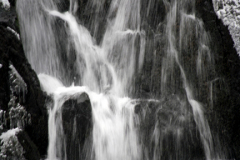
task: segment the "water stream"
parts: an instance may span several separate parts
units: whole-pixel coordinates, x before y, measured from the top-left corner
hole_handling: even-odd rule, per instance
[[[224,158],[224,154],[215,149],[211,132],[208,122],[204,115],[204,107],[199,101],[200,84],[210,77],[208,71],[214,72],[214,62],[209,46],[210,39],[201,20],[195,16],[195,1],[184,0],[180,1],[174,0],[163,0],[166,10],[166,19],[162,22],[165,26],[162,33],[165,43],[165,50],[162,54],[161,74],[158,81],[161,85],[161,97],[174,93],[182,93],[182,95],[168,98],[167,102],[160,99],[134,99],[134,79],[137,73],[141,73],[144,62],[147,45],[147,35],[141,21],[141,0],[88,0],[86,6],[90,10],[96,10],[92,17],[88,19],[90,26],[85,26],[84,20],[77,16],[81,3],[76,0],[71,0],[67,11],[62,11],[66,4],[58,0],[17,0],[17,9],[20,21],[21,37],[27,57],[32,66],[39,76],[43,90],[52,96],[54,103],[49,107],[49,143],[47,160],[68,159],[68,148],[64,126],[63,114],[66,101],[73,99],[80,103],[84,102],[87,98],[81,99],[82,95],[87,94],[91,105],[91,118],[92,128],[89,134],[90,138],[86,140],[83,146],[78,147],[80,151],[75,153],[80,154],[85,151],[85,159],[78,155],[71,157],[77,159],[110,160],[128,160],[187,159],[217,159]],[[190,145],[194,145],[195,138],[183,137],[189,135],[196,138],[196,145],[199,150],[199,154],[192,153]],[[74,121],[72,134],[73,140],[77,134],[77,124],[82,122]],[[104,26],[100,23],[101,11],[106,13],[106,22]],[[213,106],[212,93],[209,93],[209,104]],[[141,107],[141,114],[137,114],[136,107]],[[102,29],[102,35],[99,39],[98,32]],[[183,140],[188,138],[191,144]],[[149,107],[152,102],[156,107]],[[172,143],[173,148],[168,148]],[[109,5],[106,11],[106,3]],[[147,127],[152,128],[147,131]]]

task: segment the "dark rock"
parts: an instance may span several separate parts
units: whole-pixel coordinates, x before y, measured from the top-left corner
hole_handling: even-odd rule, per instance
[[[82,160],[89,159],[88,155],[91,151],[88,149],[92,147],[90,147],[92,126],[92,118],[91,113],[92,115],[90,99],[86,93],[84,93],[80,95],[80,96],[69,99],[68,100],[64,102],[62,110],[63,132],[64,130],[65,139],[66,155],[67,159],[76,160]]]
[[[45,155],[47,150],[48,140],[47,110],[44,103],[47,95],[42,92],[38,78],[36,74],[31,67],[26,58],[22,46],[21,41],[17,39],[16,35],[7,29],[5,25],[0,25],[0,47],[1,55],[7,57],[8,60],[12,62],[13,65],[16,69],[27,85],[27,89],[26,102],[20,105],[24,106],[29,114],[30,112],[32,121],[31,125],[26,126],[25,130],[29,135],[33,141],[37,146],[41,155]]]
[[[161,0],[150,0],[152,1],[146,0],[141,0],[141,17],[143,22],[145,22],[150,25],[151,29],[154,30],[155,30],[164,19],[166,14],[166,8],[163,1]]]
[[[26,160],[40,160],[40,155],[38,151],[38,149],[34,143],[32,141],[26,132],[22,131],[21,131],[16,134],[16,135],[18,139],[19,142],[23,148],[24,152],[24,154],[23,155]]]
[[[234,43],[232,39],[227,26],[224,26],[222,21],[218,19],[214,11],[212,1],[210,0],[197,0],[196,3],[197,16],[198,16],[203,20],[205,28],[209,32],[211,39],[211,49],[214,53],[216,76],[220,79],[214,83],[214,90],[215,94],[214,103],[214,107],[212,111],[208,112],[208,115],[212,131],[218,134],[223,144],[228,153],[228,157],[234,159],[240,159],[240,120],[239,116],[240,114],[240,110],[238,106],[240,102],[239,99],[240,95],[240,91],[238,86],[240,85],[239,77],[240,73],[240,63],[239,56],[236,51],[234,47]]]
[[[28,100],[26,108],[33,116],[41,114],[41,109],[43,109],[44,104],[42,103],[44,100],[43,92],[41,91],[39,81],[36,74],[32,69],[25,56],[24,53],[21,42],[17,38],[11,31],[7,30],[5,26],[0,26],[1,34],[1,41],[4,42],[0,44],[0,48],[2,49],[3,54],[5,54],[9,59],[18,72],[20,74],[27,85],[28,94],[27,97]],[[34,106],[36,107],[31,107]]]
[[[155,159],[174,159],[204,159],[204,154],[203,145],[200,139],[200,135],[193,118],[190,105],[189,105],[186,100],[179,99],[181,98],[176,95],[172,95],[168,97],[163,98],[158,101],[148,101],[140,100],[134,111],[136,112],[140,120],[139,125],[140,123],[140,143],[144,146],[143,148],[144,152],[142,152],[144,159]]]
[[[15,7],[16,3],[17,0],[9,0],[10,5],[11,7]]]
[[[27,132],[30,138],[36,145],[41,156],[42,157],[46,156],[47,152],[48,144],[48,117],[47,112],[45,115],[38,117],[31,117],[31,124],[26,126],[24,130]],[[43,102],[44,104],[44,101]]]
[[[0,48],[0,79],[0,109],[6,111],[8,110],[8,103],[10,99],[9,96],[10,96],[9,79],[8,70],[9,72],[9,60],[5,53],[2,52],[6,52],[6,51],[2,49],[4,48]]]
[[[18,31],[19,33],[19,30],[17,16],[15,9],[15,8],[12,7],[8,10],[3,9],[5,8],[0,7],[0,25],[3,25],[8,26],[13,29]]]

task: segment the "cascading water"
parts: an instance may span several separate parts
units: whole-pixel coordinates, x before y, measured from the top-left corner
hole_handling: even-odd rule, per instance
[[[84,26],[83,19],[77,17],[79,3],[75,0],[70,1],[69,11],[61,12],[66,4],[59,0],[51,1],[17,0],[17,7],[21,28],[21,36],[28,59],[36,72],[41,73],[39,77],[42,87],[53,99],[54,103],[49,108],[49,137],[48,160],[65,159],[127,160],[187,159],[205,159],[224,158],[224,154],[215,149],[209,125],[204,115],[203,105],[196,99],[200,99],[199,91],[202,83],[210,78],[210,71],[214,72],[213,59],[208,45],[210,40],[203,26],[203,22],[195,16],[195,1],[184,0],[180,1],[174,0],[169,1],[163,0],[167,13],[164,23],[165,27],[163,34],[166,49],[163,53],[161,80],[161,97],[176,93],[183,93],[179,96],[169,96],[168,100],[157,99],[144,100],[127,98],[134,95],[133,81],[136,73],[140,73],[144,63],[147,34],[141,25],[141,0],[135,0],[89,0],[86,6],[91,9],[96,11],[92,19],[88,19],[90,26]],[[93,124],[88,126],[91,130],[83,144],[78,144],[79,133],[77,133],[79,124],[75,117],[73,121],[69,144],[64,123],[63,116],[67,101],[72,100],[82,103],[89,98],[91,106],[91,120],[86,120]],[[107,11],[105,26],[101,26],[98,13],[106,9],[107,3],[109,7]],[[209,93],[209,104],[213,106],[212,93]],[[100,30],[105,33],[98,37]],[[65,88],[73,82],[72,86]],[[84,97],[85,93],[88,98]]]
[[[194,12],[195,1],[188,2],[184,0],[180,2],[176,1],[172,1],[168,4],[170,7],[167,17],[169,20],[167,23],[166,31],[168,39],[168,46],[166,58],[164,65],[166,65],[162,69],[162,89],[163,94],[166,85],[167,77],[169,73],[165,70],[170,68],[170,72],[173,71],[175,66],[179,67],[180,73],[182,79],[183,87],[186,93],[187,99],[192,108],[194,119],[200,133],[201,141],[202,139],[206,159],[211,159],[215,156],[213,150],[212,137],[208,123],[204,118],[203,109],[202,105],[197,101],[196,101],[194,96],[193,89],[190,85],[190,80],[187,76],[182,64],[181,63],[181,58],[182,54],[187,54],[184,52],[189,52],[187,48],[186,41],[191,43],[191,39],[194,35],[198,41],[197,43],[199,47],[197,53],[197,75],[201,80],[203,74],[202,72],[206,70],[204,67],[207,67],[211,61],[211,57],[210,52],[207,46],[208,44],[208,38],[206,32],[203,28],[202,23],[199,19],[195,17]],[[205,56],[207,60],[205,66],[202,66],[201,60],[204,60]],[[179,31],[177,31],[177,27],[175,26],[178,22],[176,21],[180,21]],[[195,33],[189,33],[189,29],[191,31],[195,31]],[[196,27],[195,29],[191,29],[192,27]],[[190,52],[190,54],[196,54],[191,52]],[[174,77],[170,78],[174,80]]]

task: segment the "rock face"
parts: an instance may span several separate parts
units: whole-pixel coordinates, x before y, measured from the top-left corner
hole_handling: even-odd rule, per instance
[[[8,103],[10,99],[9,98],[10,93],[9,84],[9,80],[8,69],[9,63],[8,58],[5,54],[1,54],[0,57],[0,62],[1,66],[0,71],[0,90],[1,88],[0,97],[0,109],[3,110],[7,111],[8,109]],[[3,53],[3,49],[1,47],[0,52]]]
[[[6,160],[13,159],[26,160],[24,159],[38,160],[40,159],[40,155],[38,151],[38,149],[35,145],[31,140],[26,132],[18,128],[14,128],[16,129],[7,130],[9,131],[2,133],[0,138],[1,140],[0,153],[1,151],[0,158],[1,159]]]
[[[240,93],[239,89],[240,63],[239,58],[234,47],[234,44],[228,30],[227,26],[223,25],[222,21],[218,19],[214,11],[212,1],[210,0],[196,0],[195,4],[196,8],[196,17],[200,18],[204,23],[204,27],[208,33],[210,38],[210,46],[214,59],[214,66],[213,73],[206,82],[207,83],[215,79],[212,84],[213,86],[213,91],[215,94],[213,98],[213,108],[211,108],[207,98],[210,92],[204,85],[198,94],[199,96],[199,100],[205,105],[205,113],[208,118],[213,135],[219,136],[222,144],[225,148],[225,152],[228,153],[227,157],[239,159],[240,157],[239,147],[240,141],[239,135],[240,131],[240,126],[239,119],[240,110],[238,106]],[[136,77],[136,92],[139,97],[144,97],[148,98],[153,97],[159,97],[161,95],[161,87],[160,78],[162,66],[162,59],[165,48],[164,47],[164,41],[159,41],[153,40],[154,32],[159,33],[163,32],[162,28],[164,28],[164,19],[162,18],[157,19],[158,22],[151,21],[147,22],[146,17],[144,27],[149,27],[146,30],[149,38],[146,43],[149,43],[149,48],[146,48],[146,53],[145,60],[142,72]],[[166,10],[162,9],[154,16],[159,17],[166,16]],[[155,2],[155,8],[160,8],[161,1]],[[176,79],[176,84],[181,86],[181,79]],[[190,63],[195,61],[187,61],[188,68],[192,67]],[[158,28],[154,30],[154,24],[160,24]],[[181,96],[182,93],[176,92],[174,93]],[[195,50],[193,46],[193,51]]]
[[[9,62],[6,48],[2,47],[0,47],[0,54],[1,52],[0,59],[0,77],[1,75],[0,79],[1,83],[0,82],[1,88],[0,86],[1,91],[0,96],[0,109],[5,110],[5,112],[8,108],[7,105],[10,99],[9,98],[10,93],[9,88],[9,82],[8,70]],[[7,11],[1,7],[0,8],[0,25],[9,26],[14,26],[14,21],[16,17],[16,13],[14,9],[12,9],[9,11]],[[5,39],[1,39],[1,43],[5,43]],[[2,33],[3,35],[3,32]],[[2,54],[3,53],[5,54]]]
[[[40,159],[40,155],[38,149],[34,143],[32,141],[26,132],[22,131],[16,134],[16,135],[18,139],[19,143],[20,143],[24,150],[24,151],[23,155],[25,159],[30,160],[30,159],[33,160],[38,160]]]
[[[140,126],[140,140],[144,147],[143,159],[153,159],[156,157],[163,159],[204,159],[204,150],[202,146],[193,116],[191,112],[191,108],[187,101],[181,100],[177,95],[172,95],[167,97],[162,98],[158,101],[140,101],[136,107],[135,112],[138,116],[140,120],[139,122]]]
[[[220,139],[225,140],[224,142],[227,146],[230,158],[234,158],[239,159],[240,157],[240,149],[239,151],[240,137],[239,135],[240,131],[240,117],[239,119],[240,110],[238,106],[240,102],[239,98],[240,94],[239,82],[240,70],[240,61],[236,51],[234,47],[233,48],[234,44],[228,29],[227,26],[224,26],[221,20],[218,19],[214,11],[212,1],[203,0],[199,0],[196,4],[197,13],[199,17],[201,17],[204,23],[205,27],[211,36],[211,48],[214,52],[215,61],[215,65],[217,76],[222,79],[222,82],[217,82],[215,88],[216,96],[214,108],[208,112],[213,131],[219,133]]]
[[[39,151],[41,155],[45,155],[46,153],[48,143],[47,112],[46,108],[44,106],[46,97],[40,88],[39,81],[36,74],[32,69],[25,56],[21,42],[13,31],[7,27],[10,27],[17,30],[16,19],[16,13],[14,7],[10,11],[6,11],[0,8],[0,14],[5,16],[1,16],[0,23],[0,31],[1,35],[0,42],[0,53],[1,51],[0,61],[2,65],[1,71],[1,84],[0,88],[1,92],[0,96],[4,96],[6,98],[1,98],[1,105],[0,109],[8,110],[9,95],[10,95],[9,88],[10,90],[9,81],[9,77],[8,73],[9,69],[9,63],[11,62],[18,72],[23,79],[27,86],[26,101],[22,102],[21,101],[21,105],[25,107],[27,111],[31,116],[32,121],[31,124],[26,126],[25,129],[29,136],[37,146]],[[9,119],[10,118],[6,117],[7,121],[7,125],[5,129],[9,129]],[[8,113],[5,115],[8,116]]]
[[[62,110],[63,131],[65,136],[65,141],[66,155],[67,159],[76,160],[80,160],[89,159],[87,158],[90,154],[91,156],[91,151],[87,150],[91,144],[92,119],[91,105],[87,94],[83,93],[79,98],[70,99],[64,102]],[[84,101],[78,101],[84,96],[85,96]]]

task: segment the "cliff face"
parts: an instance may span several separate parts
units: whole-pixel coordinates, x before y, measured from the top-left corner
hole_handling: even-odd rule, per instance
[[[207,86],[201,85],[201,89],[199,89],[198,98],[204,104],[206,113],[213,133],[213,135],[219,136],[223,146],[226,146],[226,150],[231,158],[240,158],[239,145],[240,140],[239,136],[240,132],[239,127],[239,116],[240,112],[239,105],[240,99],[239,101],[240,92],[239,87],[240,65],[239,57],[234,47],[234,44],[227,26],[224,26],[221,20],[219,20],[214,11],[212,1],[210,0],[197,0],[195,4],[196,8],[196,16],[204,22],[204,27],[208,33],[210,38],[210,46],[214,59],[214,65],[213,74],[203,83],[208,83],[212,81],[212,92],[214,93],[213,100],[213,108],[207,98],[211,92]],[[161,93],[160,77],[161,73],[162,55],[164,49],[164,42],[157,42],[153,40],[153,35],[149,34],[149,43],[152,44],[147,50],[143,69],[136,81],[137,91],[141,96],[152,97],[158,97]],[[164,8],[155,13],[157,17],[165,17],[166,13]],[[153,9],[160,8],[161,3],[158,1]],[[154,21],[149,21],[148,24],[154,26]],[[164,23],[163,18],[159,18],[158,21]],[[185,67],[191,67],[191,62],[185,62],[189,64]],[[179,84],[180,79],[176,79],[176,84]],[[156,32],[161,32],[161,30],[155,30]],[[152,26],[150,30],[154,30]],[[178,94],[180,93],[172,92]]]
[[[214,68],[208,71],[215,73],[210,74],[204,83],[200,84],[199,91],[196,95],[200,101],[204,104],[205,110],[213,135],[220,137],[220,140],[223,146],[225,146],[225,151],[229,154],[229,158],[234,158],[239,159],[240,154],[239,149],[240,140],[239,133],[240,135],[239,125],[240,120],[239,116],[240,112],[239,105],[240,100],[239,97],[240,92],[239,87],[240,65],[239,57],[234,47],[234,43],[232,39],[227,26],[223,25],[222,21],[216,16],[211,0],[196,0],[195,4],[196,10],[196,16],[203,21],[205,29],[209,35],[210,39],[210,46],[212,57],[214,57]],[[161,1],[156,1],[153,9],[151,10],[157,10],[156,15],[150,15],[160,18],[146,22],[146,21],[152,18],[147,17],[143,22],[148,24],[149,29],[145,29],[149,34],[149,38],[148,40],[149,46],[146,50],[145,63],[142,72],[136,77],[136,91],[138,95],[145,97],[158,97],[162,96],[160,78],[163,59],[162,61],[164,51],[165,41],[157,41],[153,38],[155,33],[160,33],[165,31],[160,29],[164,27],[164,17],[166,17],[166,8],[163,8]],[[188,68],[194,67],[190,64],[194,61],[194,57],[191,61],[187,61],[185,67]],[[214,92],[212,105],[209,101],[210,92]],[[181,85],[181,77],[176,79],[176,85]],[[159,23],[163,25],[156,28],[152,27]],[[212,89],[203,84],[209,84],[211,81]],[[188,47],[193,47],[192,51],[196,51],[196,47],[191,45]],[[192,83],[198,83],[196,79],[192,78]],[[169,94],[180,94],[173,91]],[[190,74],[195,75],[190,70]]]
[[[13,128],[17,127],[21,127],[24,131],[19,134],[19,141],[25,146],[31,143],[30,147],[31,146],[35,146],[32,141],[37,145],[37,148],[26,148],[26,152],[30,153],[31,151],[37,153],[46,154],[46,150],[48,142],[47,113],[45,106],[46,95],[44,94],[40,88],[40,84],[37,75],[28,62],[24,53],[23,47],[18,35],[19,31],[18,21],[17,16],[15,9],[15,1],[11,1],[11,8],[7,10],[1,7],[0,10],[0,31],[1,35],[0,42],[0,48],[1,56],[0,61],[2,67],[0,68],[1,76],[0,82],[1,86],[0,88],[1,96],[0,102],[1,118],[0,124],[1,126],[0,133]],[[24,106],[24,109],[20,107],[18,106]],[[22,125],[18,125],[20,121]],[[25,145],[23,141],[27,141]],[[18,81],[23,81],[19,84]],[[13,72],[12,67],[15,71]],[[28,117],[28,120],[25,118]]]
[[[196,56],[194,56],[197,50],[197,42],[196,37],[186,42],[188,45],[184,50],[188,53],[182,56],[181,61],[193,86],[196,90],[194,92],[197,98],[204,106],[206,116],[210,124],[213,136],[219,137],[221,145],[224,146],[229,158],[240,159],[240,111],[239,107],[240,103],[240,63],[239,58],[233,46],[234,44],[227,28],[217,17],[214,11],[212,1],[210,0],[196,0],[195,4],[196,12],[196,17],[203,21],[203,25],[210,38],[209,42],[214,66],[207,64],[208,68],[204,68],[209,72],[200,84],[198,78],[194,72],[196,72]],[[171,0],[166,1],[158,0],[141,0],[141,28],[145,30],[146,34],[146,46],[144,63],[141,71],[135,74],[132,95],[132,97],[141,98],[154,98],[161,99],[164,97],[171,97],[172,94],[182,97],[187,97],[183,89],[182,80],[179,69],[174,67],[173,71],[176,78],[174,82],[168,82],[167,85],[172,86],[163,91],[161,80],[162,69],[164,65],[164,60],[168,42],[166,37],[167,23],[167,15],[171,7],[167,3],[171,4]],[[0,63],[3,65],[0,68],[0,109],[7,111],[9,99],[10,90],[8,74],[9,70],[7,66],[12,63],[26,82],[29,93],[26,96],[27,102],[25,102],[28,111],[34,115],[33,118],[41,118],[33,121],[37,126],[42,123],[39,127],[28,126],[26,130],[29,136],[38,147],[41,155],[46,154],[47,142],[47,133],[46,118],[47,118],[45,109],[41,109],[42,105],[39,104],[45,104],[45,98],[40,89],[38,80],[36,80],[36,75],[31,68],[24,56],[20,41],[15,40],[11,40],[12,34],[6,27],[9,26],[19,32],[15,9],[15,3],[11,1],[12,7],[10,11],[6,11],[0,8],[0,27],[2,35],[0,41]],[[96,43],[100,43],[104,30],[106,29],[107,13],[110,4],[110,0],[104,1],[103,10],[99,11],[94,8],[90,10],[85,6],[89,5],[87,0],[78,0],[79,8],[76,14],[81,21],[90,31],[96,38]],[[59,11],[66,11],[69,7],[69,1],[65,1],[58,4]],[[88,19],[96,19],[98,26],[97,32],[92,25],[93,21]],[[180,26],[176,22],[175,30],[178,32]],[[22,53],[21,58],[18,58],[17,52]],[[35,114],[41,112],[44,116]],[[62,24],[61,20],[55,23]],[[60,39],[58,43],[63,44]],[[140,42],[136,42],[137,47]],[[213,97],[209,100],[210,95]],[[38,138],[35,138],[37,133]],[[32,79],[28,77],[35,77]]]
[[[212,1],[202,0],[197,3],[196,7],[199,17],[201,17],[204,23],[205,27],[211,36],[211,47],[215,54],[215,65],[217,77],[222,78],[223,83],[217,84],[216,89],[216,99],[215,104],[213,110],[209,114],[209,118],[212,123],[212,127],[214,131],[220,134],[221,139],[225,139],[225,143],[228,144],[229,152],[233,158],[239,159],[240,154],[239,149],[239,145],[240,139],[239,132],[240,134],[239,125],[240,119],[238,118],[240,113],[240,109],[238,108],[240,100],[239,97],[240,92],[239,83],[240,70],[240,65],[239,57],[234,47],[234,43],[232,39],[227,26],[223,25],[223,23],[216,15],[213,8]]]

